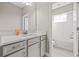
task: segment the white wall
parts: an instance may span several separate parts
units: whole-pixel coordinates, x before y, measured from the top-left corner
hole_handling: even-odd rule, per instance
[[[49,23],[48,25],[49,17],[49,4],[47,2],[43,2],[41,3],[37,3],[37,32],[47,32],[48,31],[48,27]]]
[[[5,2],[0,2],[0,32],[4,31],[2,32],[7,31],[12,31],[10,32],[15,31],[16,28],[21,28],[21,19],[22,21],[21,16],[21,9],[18,7],[12,4]]]

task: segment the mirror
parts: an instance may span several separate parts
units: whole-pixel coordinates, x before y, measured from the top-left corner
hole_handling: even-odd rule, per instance
[[[23,18],[23,24],[22,28],[23,26],[23,31],[25,34],[28,33],[29,27],[29,16],[28,15],[24,15]]]

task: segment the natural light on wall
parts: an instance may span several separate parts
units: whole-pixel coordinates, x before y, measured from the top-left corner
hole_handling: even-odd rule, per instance
[[[63,14],[54,15],[53,18],[54,16],[54,23],[65,22],[67,21],[67,13],[63,13]]]
[[[25,4],[31,6],[32,4],[32,2],[28,2]]]

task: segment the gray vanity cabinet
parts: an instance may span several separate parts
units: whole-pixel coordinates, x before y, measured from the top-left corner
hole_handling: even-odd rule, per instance
[[[28,48],[28,57],[40,57],[40,43],[37,43],[33,45],[29,47]]]
[[[28,57],[40,57],[40,37],[36,37],[32,39],[29,39],[28,41]]]
[[[45,46],[45,40],[41,41],[41,57],[43,57],[44,56],[46,51]]]
[[[15,52],[15,53],[8,56],[6,57],[26,57],[26,52],[24,48],[23,50],[21,50],[17,52]]]
[[[45,56],[46,50],[46,36],[41,36],[41,57]]]

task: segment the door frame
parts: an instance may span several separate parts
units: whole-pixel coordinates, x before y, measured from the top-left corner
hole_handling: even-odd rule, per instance
[[[52,49],[52,2],[49,2],[49,24],[48,28],[49,26],[47,35],[48,39],[48,46],[49,44],[48,49],[49,50],[47,55],[50,57],[52,56],[52,51],[51,53]]]
[[[73,30],[74,34],[73,37],[74,35],[73,46],[73,54],[75,57],[78,56],[78,41],[77,28],[77,19],[78,21],[77,16],[77,2],[74,2],[73,5]]]

